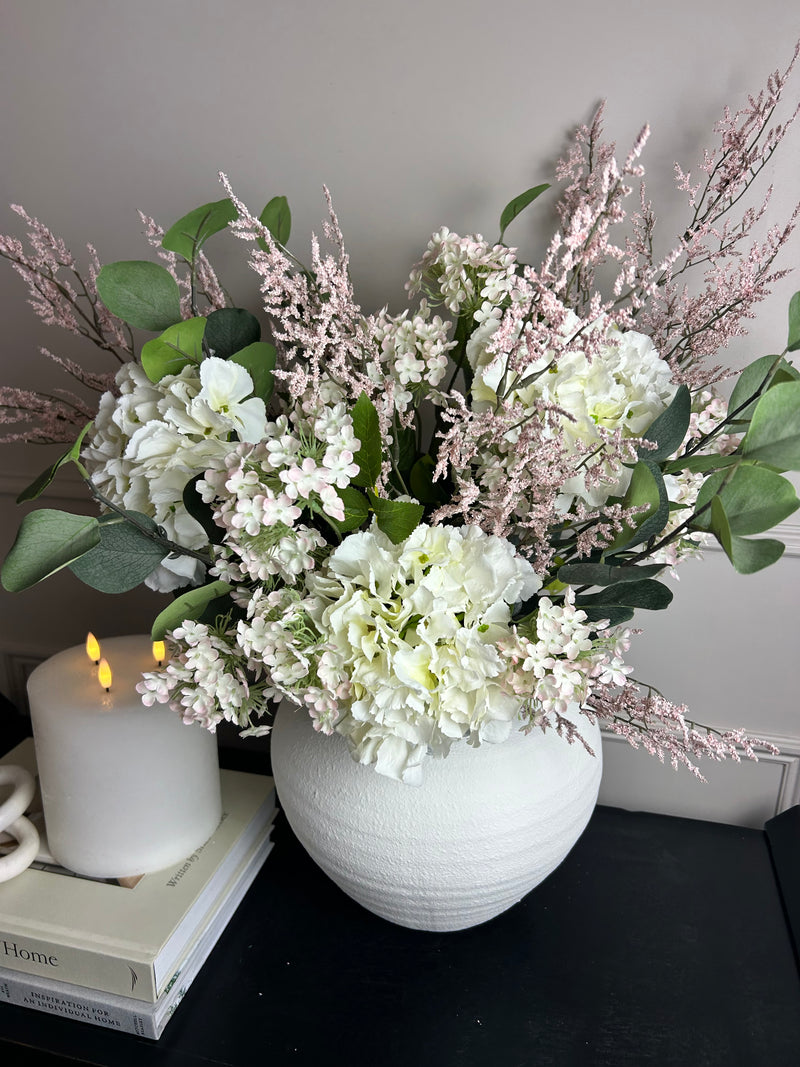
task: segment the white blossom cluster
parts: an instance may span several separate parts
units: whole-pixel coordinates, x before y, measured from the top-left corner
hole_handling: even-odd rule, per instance
[[[624,664],[622,656],[630,647],[630,631],[626,629],[608,630],[603,623],[589,623],[585,612],[575,607],[573,590],[567,589],[563,603],[556,603],[547,597],[540,597],[534,625],[535,639],[518,632],[507,650],[510,667],[507,679],[508,686],[523,699],[529,726],[541,724],[552,714],[563,715],[570,703],[585,703],[597,686],[624,686],[632,669]]]
[[[268,700],[276,695],[274,688],[260,680],[255,683],[249,678],[240,651],[231,641],[222,626],[213,628],[203,623],[187,620],[172,632],[173,641],[180,644],[180,656],[174,656],[162,671],[144,673],[136,687],[146,707],[157,703],[169,703],[172,709],[180,714],[185,724],[197,723],[213,731],[223,719],[247,728],[254,710],[263,711]]]
[[[224,547],[219,548],[215,572],[222,577],[266,582],[275,577],[293,585],[302,574],[314,568],[314,552],[327,546],[324,537],[315,529],[299,521],[304,507],[339,521],[345,517],[342,501],[336,490],[345,488],[359,471],[354,456],[361,444],[354,435],[352,420],[343,403],[319,404],[313,414],[306,415],[300,407],[265,424],[262,441],[255,445],[240,444],[226,455],[222,468],[210,471],[196,484],[204,502],[212,505],[214,521],[226,532]]]
[[[397,317],[387,316],[385,308],[376,318],[374,326],[375,337],[380,346],[382,360],[380,369],[384,374],[387,370],[397,383],[393,396],[394,406],[398,413],[405,413],[419,395],[438,385],[445,375],[448,361],[448,352],[456,342],[448,340],[449,325],[436,315],[431,318],[429,304],[423,298],[416,313],[410,318],[407,309]]]
[[[491,246],[479,235],[463,238],[444,227],[432,236],[422,259],[411,272],[406,288],[411,295],[423,288],[431,300],[445,305],[451,313],[460,314],[465,312],[480,313],[502,304],[517,285],[517,263],[515,251],[501,244]]]

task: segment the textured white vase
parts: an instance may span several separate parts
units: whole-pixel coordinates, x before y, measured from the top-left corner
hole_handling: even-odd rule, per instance
[[[515,904],[561,863],[584,829],[596,803],[602,769],[600,730],[579,714],[574,720],[596,756],[590,756],[579,742],[569,744],[553,732],[514,733],[507,742],[472,748],[466,744],[455,744],[445,760],[425,760],[421,787],[403,785],[353,761],[344,738],[316,734],[308,714],[285,703],[278,711],[272,735],[272,765],[279,801],[297,838],[317,864],[344,891],[369,910],[399,925],[432,931],[455,931],[487,921]]]

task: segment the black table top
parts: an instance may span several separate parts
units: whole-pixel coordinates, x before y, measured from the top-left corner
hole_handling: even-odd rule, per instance
[[[575,849],[551,877],[509,912],[473,930],[442,934],[404,930],[368,913],[334,886],[302,851],[281,815],[275,828],[275,850],[158,1043],[7,1005],[0,1006],[0,1062],[10,1065],[72,1061],[116,1067],[249,1067],[264,1064],[418,1067],[561,1067],[566,1065],[688,1067],[796,1067],[800,1062],[800,978],[764,833],[749,829],[599,807]]]

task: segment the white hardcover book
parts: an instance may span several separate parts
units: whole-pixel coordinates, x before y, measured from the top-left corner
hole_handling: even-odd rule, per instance
[[[159,998],[150,1004],[131,998],[0,967],[0,1001],[95,1025],[152,1039],[159,1037],[208,957],[219,938],[262,866],[272,847],[270,828],[264,831],[212,908],[202,930],[190,947],[179,968]]]
[[[223,820],[207,843],[173,868],[120,882],[89,880],[57,867],[36,865],[0,886],[0,965],[11,970],[152,1002],[156,1001],[176,970],[176,966],[199,931],[208,910],[275,814],[274,781],[266,776],[226,770],[221,772]],[[35,753],[30,739],[5,756],[0,762],[20,763],[35,772]]]

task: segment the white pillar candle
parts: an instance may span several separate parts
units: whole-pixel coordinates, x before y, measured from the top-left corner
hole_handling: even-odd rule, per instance
[[[212,835],[221,817],[219,774],[215,736],[198,725],[184,725],[179,715],[162,705],[146,708],[135,688],[144,671],[156,669],[149,637],[140,634],[101,641],[101,654],[113,671],[109,691],[99,683],[97,666],[89,659],[84,645],[64,650],[34,669],[28,681],[28,691],[49,850],[60,864],[78,873],[96,877],[127,877],[162,869],[188,856]]]

